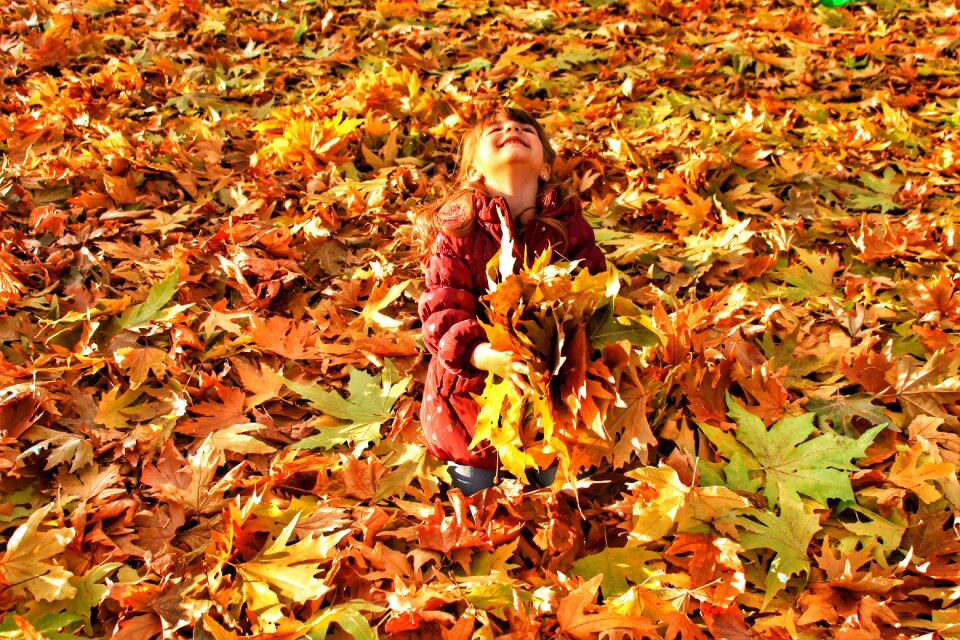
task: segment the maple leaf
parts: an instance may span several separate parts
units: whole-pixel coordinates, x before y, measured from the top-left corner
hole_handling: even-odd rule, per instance
[[[960,377],[957,373],[960,361],[946,352],[938,352],[919,368],[912,358],[905,356],[900,359],[894,372],[895,381],[892,385],[902,408],[907,424],[919,416],[929,416],[941,418],[948,424],[960,427],[960,421],[951,413],[943,408],[946,404],[960,400]]]
[[[211,401],[200,403],[190,408],[191,412],[202,416],[181,421],[176,428],[178,432],[203,437],[221,430],[248,423],[245,412],[246,395],[242,389],[228,387],[217,383],[214,388],[221,401],[216,403]]]
[[[254,394],[244,400],[244,406],[248,409],[258,406],[268,400],[278,398],[283,387],[283,379],[279,372],[264,362],[260,362],[258,367],[245,358],[236,358],[232,362],[246,391]]]
[[[55,561],[75,536],[75,530],[71,528],[59,528],[40,531],[40,526],[55,505],[49,504],[34,511],[25,523],[17,528],[7,541],[6,550],[0,558],[0,575],[13,594],[29,599],[34,598],[51,602],[73,598],[77,593],[77,588],[69,581],[75,576]]]
[[[370,295],[361,313],[361,317],[367,328],[383,330],[397,330],[403,326],[403,321],[384,315],[383,310],[396,301],[410,285],[410,281],[405,281],[394,284],[388,288],[381,285],[376,286]]]
[[[639,616],[626,616],[604,608],[593,606],[604,575],[597,575],[582,584],[560,600],[557,610],[557,620],[562,631],[577,640],[591,640],[602,632],[610,632],[618,629],[639,632],[657,637],[655,625]],[[600,609],[593,612],[589,609]]]
[[[803,407],[809,411],[823,415],[830,420],[833,425],[841,427],[847,435],[854,434],[853,424],[854,420],[862,419],[873,425],[885,424],[889,422],[882,406],[874,403],[876,396],[872,394],[854,394],[850,395],[839,395],[826,399],[811,397]]]
[[[96,422],[103,425],[109,429],[130,429],[133,425],[129,423],[130,416],[133,412],[132,407],[140,398],[143,393],[139,390],[131,389],[121,393],[121,387],[114,387],[102,395],[95,418]]]
[[[304,628],[309,630],[307,634],[312,640],[324,640],[328,629],[331,624],[337,624],[355,640],[375,640],[376,636],[363,613],[381,613],[388,610],[379,605],[363,600],[353,600],[329,607],[311,616],[304,624]]]
[[[225,501],[225,494],[233,488],[233,481],[240,468],[234,467],[222,477],[216,478],[217,469],[223,458],[222,450],[216,447],[212,435],[208,435],[193,454],[186,461],[170,440],[167,441],[156,464],[148,464],[144,466],[141,475],[141,481],[151,488],[151,493],[163,498],[173,508],[179,509],[189,514],[203,515],[220,511]]]
[[[282,618],[281,609],[285,603],[294,602],[301,603],[321,598],[332,588],[316,575],[321,572],[321,565],[326,563],[337,550],[337,545],[350,531],[344,530],[330,535],[304,538],[292,544],[288,543],[299,521],[299,513],[284,528],[276,537],[268,542],[253,559],[237,564],[237,573],[244,578],[243,591],[252,609],[263,619],[276,622]]]
[[[864,545],[875,544],[880,551],[889,554],[899,548],[907,526],[900,514],[893,512],[886,517],[854,504],[845,504],[844,512],[848,511],[860,515],[855,522],[849,522],[845,512],[840,520],[842,526],[859,538]]]
[[[105,582],[107,577],[124,565],[119,562],[108,562],[90,568],[84,575],[71,578],[70,582],[76,588],[76,592],[69,601],[68,610],[84,621],[87,633],[92,633],[92,623],[96,621],[91,615],[103,601],[109,592],[109,588]]]
[[[766,588],[762,608],[766,608],[776,594],[783,589],[791,576],[803,572],[809,572],[810,564],[808,549],[814,534],[821,529],[819,516],[805,507],[799,500],[791,500],[781,505],[780,515],[765,511],[752,510],[745,515],[736,517],[735,522],[743,531],[740,535],[740,543],[746,549],[770,549],[776,552],[769,566],[766,581]]]
[[[350,366],[350,376],[347,388],[348,397],[344,397],[337,392],[324,390],[318,385],[308,386],[284,378],[284,384],[305,399],[313,408],[344,422],[340,425],[319,427],[320,433],[306,438],[291,446],[298,449],[313,448],[329,449],[346,443],[354,443],[357,452],[369,444],[381,441],[380,426],[391,417],[392,408],[397,398],[402,395],[411,381],[410,377],[401,378],[389,361],[381,375],[373,376]]]
[[[316,327],[305,321],[299,322],[271,314],[265,321],[252,315],[250,321],[249,335],[253,342],[262,348],[290,360],[307,359],[315,355],[314,347],[317,340],[317,334]]]
[[[532,599],[528,593],[519,594],[514,586],[507,583],[500,582],[491,584],[481,584],[464,589],[464,598],[473,606],[482,610],[491,612],[501,617],[505,615],[506,611],[515,607],[519,596],[527,595],[527,600]]]
[[[622,594],[628,590],[628,580],[636,584],[642,584],[658,570],[647,565],[649,561],[659,559],[659,554],[637,548],[608,548],[596,553],[579,559],[573,563],[573,574],[588,580],[599,575],[603,576],[600,588],[604,598],[612,598]]]
[[[736,422],[735,440],[728,434],[708,425],[701,425],[701,429],[730,461],[727,468],[743,477],[743,470],[764,474],[763,492],[771,504],[780,504],[797,499],[801,494],[815,499],[825,506],[830,498],[854,500],[848,472],[857,468],[851,461],[866,454],[866,449],[885,425],[874,426],[855,440],[830,431],[810,439],[815,430],[814,423],[815,415],[810,413],[783,418],[767,429],[761,420],[739,405],[728,394],[727,401],[730,415]]]
[[[75,614],[67,612],[63,613],[46,613],[21,616],[14,614],[6,617],[0,623],[0,637],[9,638],[22,638],[26,640],[42,640],[53,639],[60,640],[72,637],[84,618]]]
[[[118,366],[128,374],[130,382],[130,390],[135,389],[147,381],[151,372],[157,379],[162,379],[166,371],[167,359],[167,352],[153,347],[125,347],[115,351],[115,360]]]
[[[703,525],[727,518],[749,506],[749,502],[743,497],[724,487],[690,487],[682,482],[676,470],[669,466],[662,465],[658,467],[644,467],[627,472],[627,476],[637,481],[632,488],[641,493],[632,509],[633,520],[629,536],[631,540],[641,544],[651,542],[665,537],[677,526],[682,532],[700,529]]]
[[[944,481],[952,475],[955,477],[957,470],[956,466],[947,462],[919,461],[925,452],[922,443],[916,443],[909,449],[898,453],[888,475],[889,479],[896,485],[910,490],[924,502],[929,504],[941,498],[941,493],[929,482],[934,481]]]
[[[84,436],[46,428],[47,427],[33,426],[21,437],[25,441],[37,442],[38,443],[24,450],[17,459],[25,459],[46,449],[50,448],[44,469],[49,470],[61,464],[69,464],[70,471],[74,473],[93,461],[93,446],[90,440]]]
[[[772,297],[801,301],[814,299],[820,296],[829,296],[834,294],[835,288],[833,283],[834,275],[841,267],[840,259],[831,254],[820,256],[815,252],[800,248],[795,249],[802,264],[789,266],[781,271],[781,276],[787,288],[783,289],[779,288],[769,294]]]
[[[762,4],[691,1],[551,3],[428,2],[132,2],[85,0],[78,2],[0,2],[4,63],[0,65],[0,519],[0,550],[47,496],[57,495],[77,534],[59,553],[35,560],[70,571],[76,596],[51,603],[0,584],[0,637],[6,638],[301,637],[468,637],[731,638],[949,636],[960,625],[955,512],[960,504],[958,378],[957,184],[960,168],[953,3],[874,3],[865,11],[839,7],[849,0]],[[559,496],[508,480],[479,497],[434,499],[447,474],[441,461],[425,451],[417,417],[425,352],[414,338],[423,273],[408,222],[451,181],[468,124],[498,103],[529,109],[539,119],[557,152],[551,175],[598,220],[593,233],[621,272],[612,303],[598,280],[533,279],[518,235],[505,257],[493,334],[531,365],[538,403],[506,391],[488,413],[512,470],[560,461]],[[259,436],[339,435],[350,443],[352,420],[312,410],[279,376],[347,396],[351,363],[382,383],[385,357],[410,379],[383,422],[360,434],[363,456],[272,450]],[[761,612],[767,570],[778,551],[740,546],[741,517],[772,533],[746,506],[765,495],[773,518],[786,519],[797,501],[816,509],[822,528],[806,548],[810,575],[797,571]],[[303,603],[237,571],[302,510],[288,548],[311,535],[354,531],[329,558],[289,565],[336,589]],[[624,578],[600,600],[560,601],[582,581],[571,566],[586,550],[588,568]],[[561,627],[608,611],[656,624],[652,629]],[[824,416],[798,444],[774,429],[799,407]],[[727,414],[727,389],[767,425],[752,441]],[[813,483],[814,465],[790,458],[806,446],[831,474],[817,498],[777,481]],[[640,585],[614,554],[660,553],[638,568],[664,568]],[[834,449],[887,422],[863,457],[840,456]],[[675,445],[666,458],[675,473],[636,467],[656,450]],[[576,487],[578,514],[565,494],[580,465],[597,469]],[[35,535],[59,529],[51,510]],[[610,467],[632,469],[607,485]],[[834,429],[850,440],[818,440]]]
[[[887,167],[882,178],[878,178],[868,172],[864,172],[859,176],[861,181],[869,190],[851,194],[850,201],[850,206],[855,209],[861,210],[879,207],[882,214],[902,206],[892,198],[903,186],[901,181],[895,180],[896,173],[892,167]]]
[[[613,467],[620,468],[630,461],[639,452],[657,444],[657,440],[653,433],[646,416],[647,410],[647,391],[641,386],[628,384],[624,381],[618,391],[618,399],[609,410],[605,426],[611,433],[616,434],[616,442],[613,449]]]

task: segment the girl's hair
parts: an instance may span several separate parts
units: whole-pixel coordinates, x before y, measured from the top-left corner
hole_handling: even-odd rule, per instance
[[[424,256],[431,252],[435,239],[440,231],[456,236],[465,236],[474,228],[476,217],[473,204],[473,194],[477,192],[486,193],[482,179],[470,178],[470,172],[483,130],[500,116],[534,128],[543,148],[545,163],[552,167],[557,155],[546,132],[538,121],[527,111],[514,107],[498,106],[474,120],[462,139],[458,149],[454,180],[452,185],[442,185],[440,198],[420,208],[414,223],[414,236]],[[552,169],[548,181],[538,179],[540,193],[547,187],[560,187]]]

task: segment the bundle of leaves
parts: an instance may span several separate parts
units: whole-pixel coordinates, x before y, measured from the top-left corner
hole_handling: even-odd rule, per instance
[[[522,480],[528,468],[545,469],[558,464],[558,478],[573,479],[582,469],[604,465],[622,466],[636,453],[656,442],[636,401],[640,383],[638,373],[640,363],[637,348],[658,343],[657,335],[642,308],[620,295],[621,275],[614,267],[595,275],[573,263],[552,263],[549,251],[514,274],[511,265],[500,260],[500,272],[508,274],[498,282],[491,278],[491,292],[482,298],[488,322],[483,325],[492,348],[512,352],[530,369],[526,377],[532,392],[490,373],[480,404],[473,446],[485,441],[497,448],[503,468]]]

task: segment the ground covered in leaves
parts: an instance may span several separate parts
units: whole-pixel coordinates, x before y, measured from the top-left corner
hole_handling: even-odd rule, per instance
[[[833,8],[807,2],[561,0],[523,5],[496,1],[10,0],[0,8],[0,536],[0,637],[239,637],[634,638],[878,638],[960,636],[960,550],[955,512],[960,505],[960,296],[958,216],[960,193],[960,17],[954,3],[881,0]],[[623,285],[619,295],[641,308],[657,341],[641,348],[617,341],[637,375],[621,379],[606,428],[633,445],[593,460],[596,472],[577,488],[533,490],[511,480],[471,500],[444,491],[443,467],[425,453],[417,418],[425,361],[414,310],[423,279],[410,239],[409,217],[451,170],[457,141],[472,113],[500,99],[540,113],[559,150],[558,175],[582,199]]]

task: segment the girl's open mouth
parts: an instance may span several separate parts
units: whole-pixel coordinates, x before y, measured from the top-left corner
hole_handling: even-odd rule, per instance
[[[519,144],[523,146],[527,146],[525,142],[521,138],[517,137],[510,137],[500,143],[499,147],[502,148],[510,144]]]

